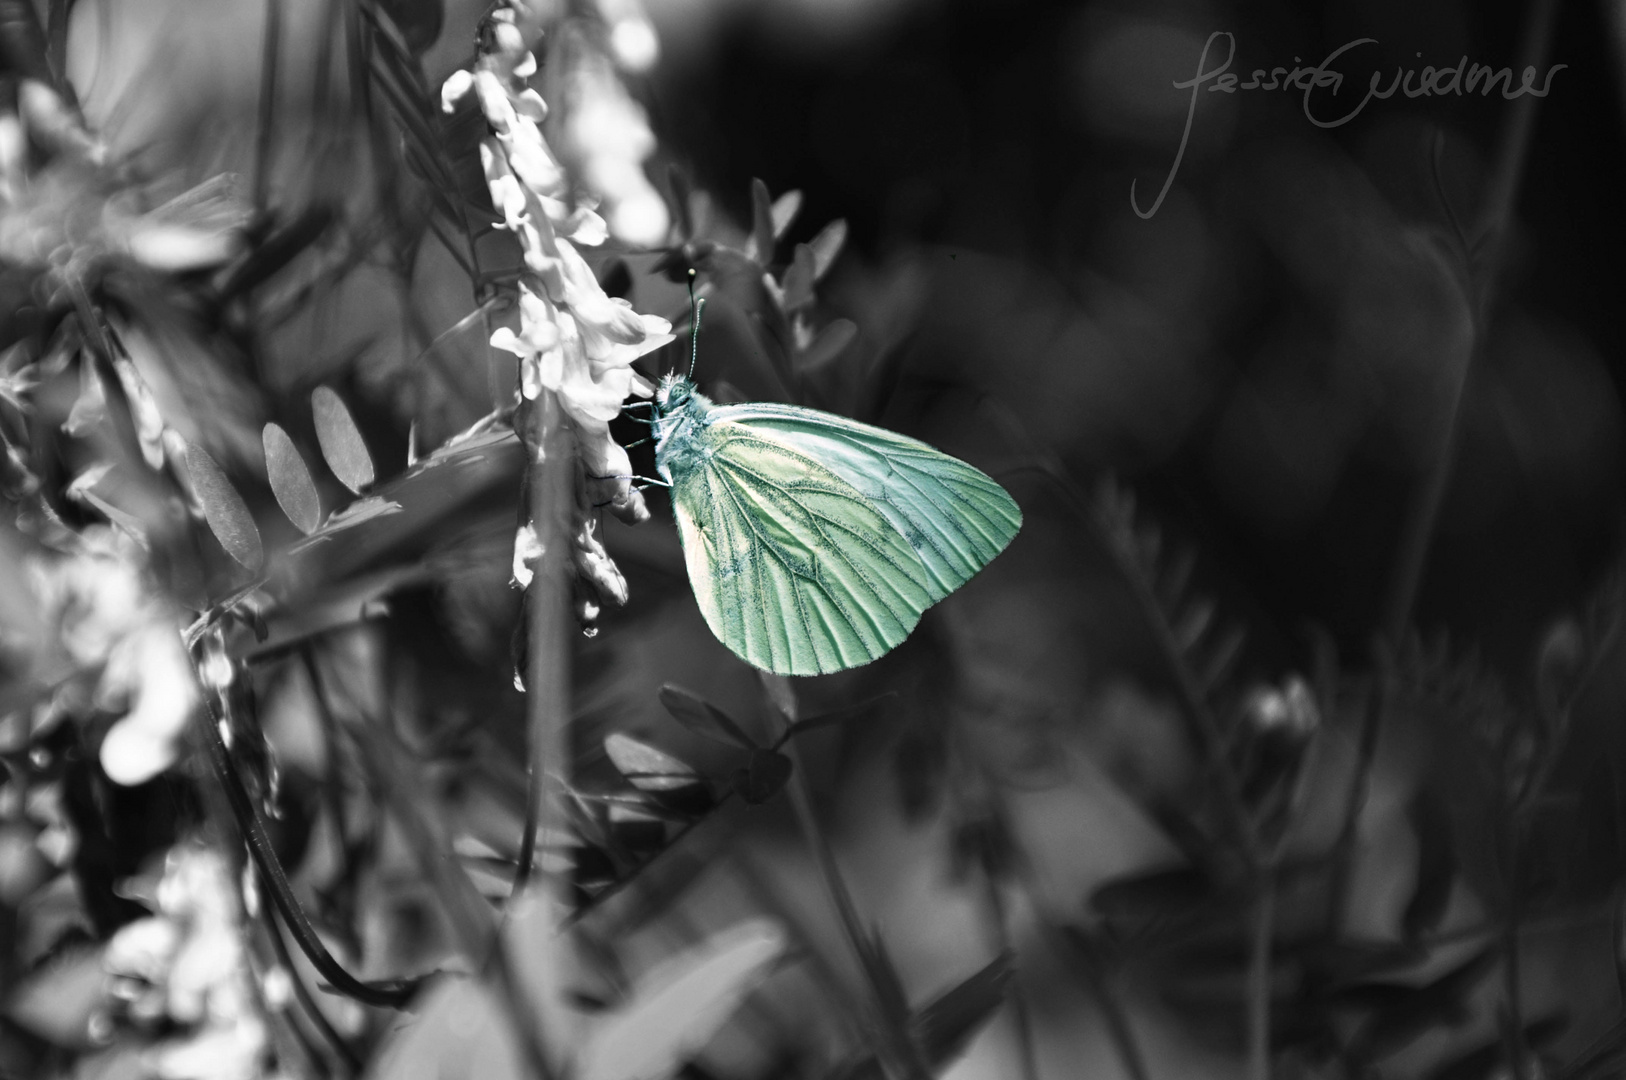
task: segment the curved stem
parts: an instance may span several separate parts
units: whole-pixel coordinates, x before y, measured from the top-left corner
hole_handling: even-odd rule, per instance
[[[238,774],[220,732],[220,718],[206,692],[205,697],[207,719],[205,741],[212,768],[225,793],[251,855],[286,924],[312,965],[336,990],[367,1004],[402,1008],[417,991],[418,979],[393,980],[379,983],[362,982],[350,974],[327,951],[296,897],[271,843],[263,816]]]

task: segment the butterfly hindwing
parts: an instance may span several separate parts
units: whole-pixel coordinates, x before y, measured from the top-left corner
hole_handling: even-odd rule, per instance
[[[808,675],[852,668],[881,656],[906,638],[924,611],[970,577],[1002,550],[1020,525],[1020,513],[1007,493],[984,474],[915,440],[810,410],[766,404],[716,407],[700,435],[706,453],[674,478],[673,499],[692,585],[706,622],[719,638],[746,661],[780,674]]]
[[[932,601],[925,568],[906,541],[864,495],[820,463],[774,443],[755,438],[747,428],[712,428],[705,432],[710,452],[704,462],[676,476],[672,494],[692,585],[706,621],[717,637],[748,662],[780,674],[808,675],[851,668],[882,655],[904,639]]]

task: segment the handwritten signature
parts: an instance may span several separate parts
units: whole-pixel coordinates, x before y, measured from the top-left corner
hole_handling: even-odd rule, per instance
[[[1312,95],[1316,88],[1328,88],[1337,96],[1345,77],[1329,66],[1342,55],[1361,45],[1376,44],[1376,39],[1362,38],[1341,45],[1317,65],[1307,67],[1254,69],[1246,82],[1230,71],[1237,50],[1234,34],[1216,30],[1205,43],[1194,78],[1173,82],[1175,89],[1190,89],[1191,95],[1184,130],[1174,163],[1150,209],[1142,210],[1136,198],[1134,180],[1131,185],[1131,206],[1140,218],[1149,219],[1157,212],[1173,183],[1187,147],[1200,93],[1206,84],[1209,92],[1235,93],[1239,90],[1302,89],[1303,111],[1310,123],[1325,129],[1340,127],[1357,117],[1373,98],[1387,99],[1399,91],[1409,98],[1470,94],[1477,90],[1487,98],[1500,82],[1503,99],[1512,100],[1527,94],[1546,98],[1554,74],[1569,65],[1560,64],[1550,67],[1537,90],[1537,68],[1526,67],[1515,90],[1512,68],[1495,69],[1476,63],[1470,65],[1466,55],[1453,67],[1396,70],[1387,89],[1380,89],[1383,72],[1373,72],[1365,97],[1352,110],[1334,119],[1321,119],[1312,109]],[[1222,37],[1229,43],[1225,62],[1209,70],[1209,56],[1214,43]]]

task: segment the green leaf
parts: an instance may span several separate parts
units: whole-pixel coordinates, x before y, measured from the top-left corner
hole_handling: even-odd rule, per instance
[[[724,931],[658,965],[639,980],[628,1002],[602,1019],[587,1038],[572,1074],[579,1080],[667,1080],[705,1046],[751,992],[764,980],[785,949],[784,934],[776,925],[765,920],[753,920]]]
[[[733,778],[733,787],[744,801],[751,805],[759,805],[768,801],[780,791],[793,774],[793,765],[790,758],[775,750],[757,749],[752,751],[747,765],[735,771]]]
[[[776,198],[771,207],[771,215],[773,234],[776,239],[782,237],[794,222],[802,207],[803,197],[801,190],[791,190]]]
[[[277,502],[291,522],[305,535],[311,535],[320,525],[320,505],[318,495],[307,466],[288,434],[274,422],[264,426],[262,436],[270,485]]]
[[[88,1051],[93,1045],[89,1022],[94,1012],[103,1007],[107,999],[107,976],[101,947],[83,947],[65,951],[23,979],[13,988],[7,988],[0,1011],[13,1022],[57,1046]]]
[[[263,563],[263,550],[259,532],[244,500],[212,457],[200,447],[187,441],[185,445],[184,460],[193,491],[201,506],[207,523],[221,545],[232,558],[251,571],[258,571]]]
[[[312,405],[317,436],[323,456],[334,475],[352,492],[358,494],[376,479],[373,462],[349,410],[333,390],[321,385],[312,392]]]
[[[506,1020],[504,1007],[491,990],[476,979],[461,976],[444,978],[425,991],[410,1013],[399,1014],[367,1075],[401,1080],[523,1080],[530,1075],[513,1024]]]
[[[825,226],[813,239],[809,245],[814,258],[814,280],[821,280],[829,270],[842,250],[847,236],[847,224],[844,219],[836,219]]]
[[[889,691],[848,706],[799,720],[789,727],[775,743],[776,747],[783,745],[791,739],[807,734],[819,729],[845,722],[861,715],[870,708],[881,702],[899,697],[897,691]]]
[[[814,302],[815,267],[812,249],[806,244],[797,244],[794,250],[793,260],[783,277],[783,298],[780,306],[787,312],[795,312],[811,306]]]
[[[806,372],[816,372],[835,361],[855,339],[858,333],[858,326],[848,319],[837,319],[822,327],[801,357],[801,364]]]
[[[671,715],[687,728],[696,734],[747,750],[755,749],[759,744],[724,712],[691,691],[667,682],[658,691],[659,699]]]
[[[929,1063],[934,1069],[942,1069],[962,1053],[977,1030],[989,1021],[1002,1005],[1007,984],[1012,976],[1011,957],[1002,953],[975,973],[922,1008],[914,1020],[915,1031]]]
[[[80,361],[80,391],[61,430],[76,438],[84,437],[92,428],[106,418],[106,395],[103,382],[96,370],[94,362],[87,356]]]
[[[1414,889],[1403,913],[1402,925],[1406,939],[1413,939],[1437,926],[1447,911],[1457,873],[1457,862],[1449,810],[1438,795],[1420,788],[1408,807],[1408,816],[1417,838],[1417,863]]]
[[[692,202],[692,188],[687,174],[676,162],[668,165],[667,176],[673,202],[679,237],[685,241],[692,239],[695,229]]]
[[[399,30],[405,46],[412,56],[419,56],[433,46],[440,36],[444,21],[444,0],[379,0],[379,7],[386,12]],[[411,73],[409,69],[405,74],[410,77]]]
[[[752,179],[752,228],[749,253],[760,266],[766,267],[772,262],[775,236],[771,198],[767,184],[760,179]]]
[[[702,778],[686,763],[646,743],[620,733],[613,733],[604,739],[604,749],[612,764],[636,789],[648,792],[663,792],[702,783]]]

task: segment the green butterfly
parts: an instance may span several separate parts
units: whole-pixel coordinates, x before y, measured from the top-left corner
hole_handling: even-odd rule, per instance
[[[663,377],[653,403],[656,468],[669,486],[692,588],[707,625],[730,650],[754,666],[782,675],[813,675],[845,670],[877,659],[904,641],[927,609],[965,583],[1006,547],[1021,527],[1022,514],[1011,496],[986,474],[920,441],[821,411],[766,402],[717,406],[697,391],[693,379],[673,372]]]

